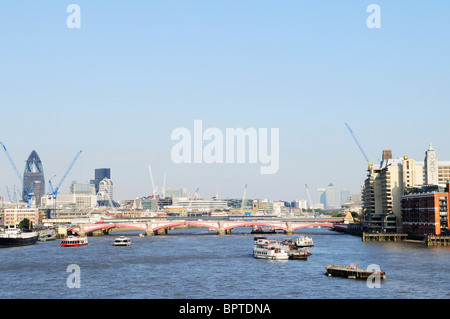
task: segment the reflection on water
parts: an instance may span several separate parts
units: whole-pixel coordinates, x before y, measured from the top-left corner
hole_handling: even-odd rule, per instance
[[[309,249],[313,254],[307,260],[271,261],[254,259],[251,255],[253,247],[253,237],[250,233],[251,228],[236,228],[231,235],[218,236],[204,228],[171,230],[168,235],[140,238],[137,232],[112,233],[106,236],[89,237],[89,245],[82,247],[59,247],[59,241],[39,242],[34,246],[0,249],[2,285],[0,289],[0,298],[191,298],[195,299],[236,298],[269,298],[273,299],[318,298],[449,298],[448,285],[450,275],[446,268],[450,261],[450,248],[439,247],[427,248],[423,243],[399,242],[362,242],[360,237],[351,236],[324,229],[304,229],[289,236],[280,233],[267,236],[275,239],[294,238],[299,235],[307,235],[313,238],[315,246]],[[366,282],[325,276],[325,266],[329,263],[347,265],[353,262],[364,268],[371,264],[377,264],[386,273],[387,279],[383,281],[380,288],[368,288]],[[80,266],[81,288],[68,289],[66,282],[69,275],[66,268],[72,263]],[[124,235],[132,239],[131,247],[116,247],[112,245],[114,237]]]

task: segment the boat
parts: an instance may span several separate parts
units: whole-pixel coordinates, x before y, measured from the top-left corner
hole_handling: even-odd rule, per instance
[[[17,225],[7,225],[0,233],[0,247],[12,247],[32,245],[36,243],[39,238],[39,234],[34,231],[24,231],[17,227]]]
[[[380,279],[386,279],[385,272],[380,270],[371,270],[359,268],[356,264],[354,267],[352,263],[349,267],[330,264],[326,266],[326,275],[329,276],[340,277],[354,279],[368,279],[371,275],[378,274]]]
[[[251,234],[272,234],[276,233],[276,232],[275,228],[270,227],[254,226],[252,228]]]
[[[88,240],[86,236],[68,236],[68,237],[62,240],[61,242],[61,246],[66,247],[72,247],[83,246],[88,245]]]
[[[256,258],[261,259],[282,260],[286,260],[290,258],[287,252],[278,241],[274,240],[268,240],[265,238],[257,238],[254,243],[253,256]]]
[[[302,247],[300,248],[307,247],[313,247],[314,245],[312,238],[303,236],[299,236],[296,240],[295,242],[295,246],[298,247]]]
[[[312,255],[312,253],[311,252],[307,250],[307,248],[304,249],[296,245],[296,242],[293,242],[291,238],[288,238],[280,242],[280,245],[287,251],[289,258],[289,259],[306,260],[307,260],[308,257]]]
[[[116,238],[115,239],[113,243],[114,246],[129,246],[131,245],[131,241],[130,238],[124,237],[125,236],[121,236]]]

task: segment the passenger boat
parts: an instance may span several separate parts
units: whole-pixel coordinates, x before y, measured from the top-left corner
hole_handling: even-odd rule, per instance
[[[380,270],[371,270],[358,268],[357,265],[348,267],[346,266],[342,266],[330,264],[326,266],[326,275],[329,276],[348,278],[355,279],[368,279],[370,275],[378,274],[380,279],[386,279],[385,272]]]
[[[68,236],[68,237],[62,240],[61,242],[61,246],[66,247],[74,247],[88,245],[88,240],[86,236]]]
[[[254,244],[253,255],[256,258],[261,259],[282,260],[286,260],[290,258],[287,252],[278,241],[274,240],[268,240],[264,238],[257,238]]]
[[[115,239],[113,243],[114,246],[129,246],[131,245],[131,241],[130,238],[124,237],[125,236],[121,236],[116,238]]]
[[[296,239],[295,244],[296,247],[302,247],[300,248],[307,247],[313,247],[314,245],[312,238],[306,236],[301,236]]]
[[[0,248],[7,247],[11,247],[31,245],[35,244],[39,238],[39,234],[34,231],[23,231],[15,225],[7,225],[0,233]]]
[[[276,232],[275,228],[270,227],[254,226],[252,228],[251,234],[272,234],[276,233]]]

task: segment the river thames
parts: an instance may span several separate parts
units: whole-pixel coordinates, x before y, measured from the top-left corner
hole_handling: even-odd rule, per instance
[[[424,243],[410,242],[362,242],[361,238],[324,229],[303,229],[291,235],[277,234],[268,236],[272,239],[295,238],[300,235],[310,236],[314,241],[314,247],[309,249],[313,254],[305,261],[299,260],[273,261],[256,259],[251,256],[254,241],[249,228],[236,228],[230,235],[218,236],[203,228],[171,230],[169,234],[140,238],[137,232],[112,233],[108,235],[89,237],[89,245],[81,247],[61,247],[59,240],[38,243],[32,246],[0,249],[0,271],[1,277],[0,298],[53,299],[269,299],[345,299],[352,298],[385,299],[448,299],[450,295],[448,287],[450,276],[448,269],[450,262],[450,247],[426,247]],[[325,266],[329,264],[348,265],[356,262],[362,269],[374,263],[387,273],[379,288],[369,288],[366,281],[329,277],[325,276]],[[68,278],[74,274],[68,268],[70,264],[79,267],[79,288],[68,288]],[[120,234],[131,238],[133,244],[128,247],[114,247],[111,242]]]

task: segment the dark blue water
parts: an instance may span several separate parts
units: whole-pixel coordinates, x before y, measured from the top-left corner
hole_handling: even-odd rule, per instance
[[[247,233],[250,228],[239,228],[232,235],[220,236],[211,234],[205,229],[173,230],[168,235],[139,238],[137,232],[117,233],[106,236],[89,237],[89,246],[73,248],[60,247],[60,241],[40,242],[33,246],[0,249],[0,271],[1,277],[0,298],[126,298],[213,299],[268,298],[272,299],[325,298],[449,298],[450,273],[447,268],[450,263],[450,249],[442,247],[428,248],[422,243],[399,242],[395,243],[362,242],[360,238],[323,229],[307,229],[290,236],[279,234],[269,236],[274,239],[295,238],[300,234],[307,234],[313,238],[315,246],[309,250],[314,254],[305,261],[298,260],[278,261],[259,260],[251,257],[253,246],[253,236]],[[348,265],[352,262],[364,268],[371,264],[377,264],[386,273],[387,279],[381,282],[380,288],[368,288],[366,281],[329,277],[325,276],[325,266],[330,263]],[[68,288],[67,281],[72,272],[67,272],[67,268],[71,263],[79,266],[80,288]],[[121,234],[132,238],[131,247],[112,247],[113,239]]]

